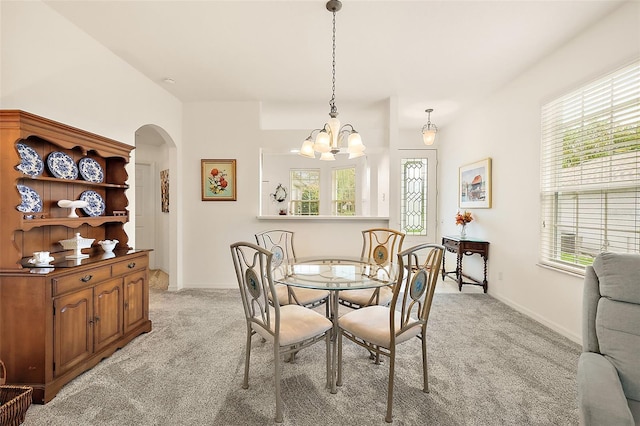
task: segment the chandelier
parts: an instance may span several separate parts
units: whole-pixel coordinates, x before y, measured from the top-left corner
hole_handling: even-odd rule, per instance
[[[424,125],[422,129],[423,141],[425,145],[432,145],[435,140],[436,134],[438,130],[436,125],[431,123],[430,119],[430,115],[433,110],[431,108],[424,111],[428,113],[428,121],[426,125]]]
[[[332,54],[332,96],[329,103],[330,106],[329,119],[322,128],[312,130],[310,134],[303,143],[299,153],[300,155],[311,158],[315,158],[315,152],[320,153],[320,160],[327,161],[331,161],[335,160],[335,154],[341,152],[340,146],[344,144],[346,140],[349,159],[356,158],[364,155],[365,146],[363,144],[360,135],[351,124],[342,125],[337,117],[338,113],[335,103],[335,68],[336,62],[335,58],[336,46],[336,12],[341,9],[342,3],[338,0],[329,0],[326,4],[326,9],[333,13]]]

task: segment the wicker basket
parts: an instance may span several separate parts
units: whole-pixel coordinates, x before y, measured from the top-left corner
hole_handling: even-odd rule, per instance
[[[0,359],[0,426],[17,426],[23,423],[27,410],[31,404],[33,388],[26,386],[17,386],[3,385],[6,381],[6,369],[4,364]]]

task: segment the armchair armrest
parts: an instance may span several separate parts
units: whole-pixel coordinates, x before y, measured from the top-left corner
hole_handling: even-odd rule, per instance
[[[583,352],[579,358],[577,381],[581,424],[586,426],[593,425],[623,425],[634,426],[635,423],[615,367],[602,355],[590,352]]]

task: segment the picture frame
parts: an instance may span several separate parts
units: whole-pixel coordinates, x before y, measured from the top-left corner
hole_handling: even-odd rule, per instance
[[[169,213],[169,169],[160,171],[160,178],[161,200],[161,211],[164,213]]]
[[[201,187],[202,201],[236,201],[237,197],[236,159],[201,159]]]
[[[476,162],[459,167],[459,183],[458,187],[459,193],[459,208],[491,208],[492,198],[492,187],[491,170],[492,162],[490,157]]]

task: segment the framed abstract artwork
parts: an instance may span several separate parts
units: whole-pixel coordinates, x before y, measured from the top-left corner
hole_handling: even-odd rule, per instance
[[[491,208],[491,188],[492,184],[491,175],[491,157],[486,159],[459,167],[459,208]]]
[[[201,159],[201,185],[202,201],[236,201],[237,195],[236,166],[236,159]]]

